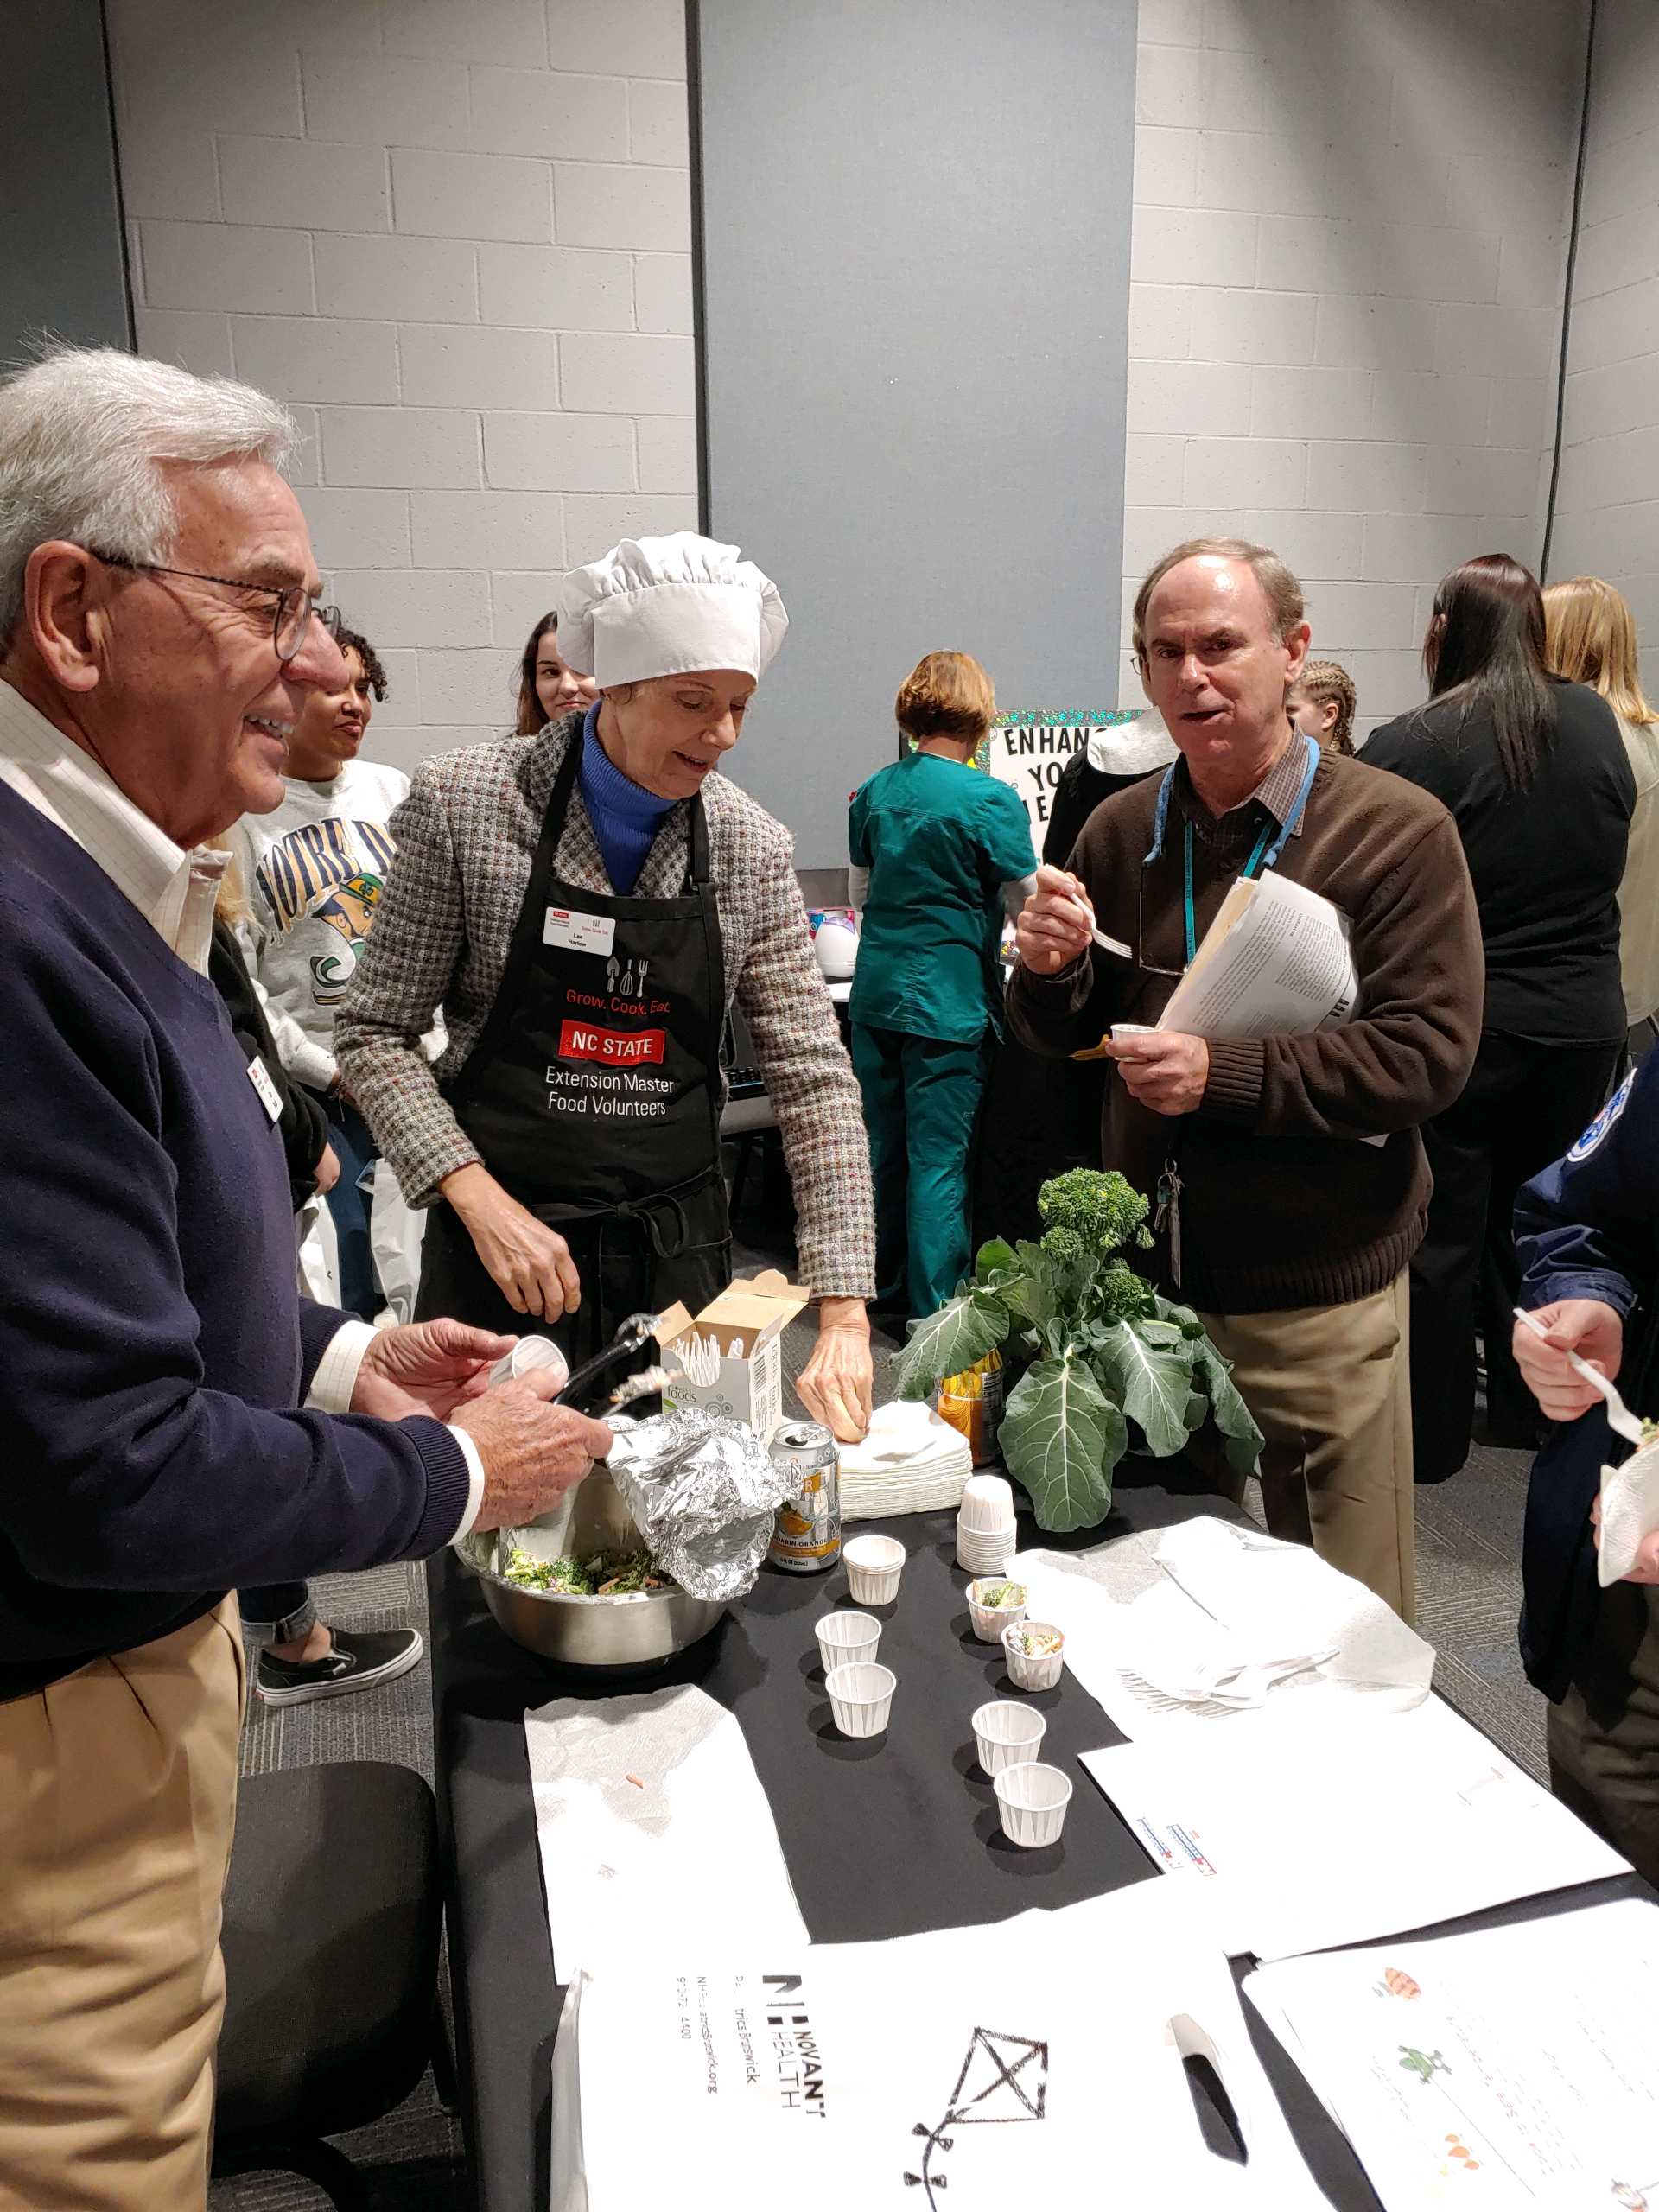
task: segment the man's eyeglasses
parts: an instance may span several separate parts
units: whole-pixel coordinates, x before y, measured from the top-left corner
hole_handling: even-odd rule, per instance
[[[180,576],[259,595],[274,602],[272,611],[272,636],[278,658],[284,663],[293,658],[304,643],[314,615],[327,623],[330,616],[338,620],[338,610],[327,608],[301,587],[280,588],[146,563],[135,562],[89,548],[94,557],[105,565],[137,573]]]

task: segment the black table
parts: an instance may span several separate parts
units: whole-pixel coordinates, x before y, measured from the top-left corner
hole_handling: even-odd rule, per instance
[[[855,1744],[833,1730],[812,1624],[846,1593],[843,1571],[807,1578],[764,1570],[753,1594],[703,1643],[645,1680],[594,1685],[595,1694],[691,1681],[736,1713],[768,1798],[808,1930],[817,1942],[871,1939],[1003,1919],[1033,1906],[1057,1907],[1158,1875],[1099,1789],[1075,1767],[1078,1753],[1123,1740],[1096,1702],[1067,1671],[1058,1688],[1031,1699],[1048,1717],[1044,1756],[1077,1778],[1061,1843],[1044,1851],[1019,1850],[1001,1837],[992,1789],[978,1771],[969,1716],[988,1696],[1010,1694],[999,1651],[974,1639],[954,1551],[954,1515],[943,1513],[858,1526],[900,1537],[910,1554],[896,1607],[885,1609],[881,1656],[899,1678],[887,1736]],[[448,1938],[464,2116],[481,2212],[547,2212],[550,2113],[550,2060],[563,1992],[554,1979],[523,1726],[525,1710],[582,1688],[589,1678],[553,1668],[512,1643],[493,1624],[476,1580],[446,1551],[429,1566],[438,1796],[450,1874]],[[1340,2212],[1375,2212],[1378,2202],[1354,2156],[1297,2070],[1246,2004],[1250,2031],[1308,2165]],[[1123,1470],[1107,1526],[1069,1540],[1033,1531],[1022,1514],[1021,1541],[1065,1550],[1228,1508],[1164,1465],[1155,1483]],[[1646,1888],[1634,1876],[1451,1924],[1465,1929]]]

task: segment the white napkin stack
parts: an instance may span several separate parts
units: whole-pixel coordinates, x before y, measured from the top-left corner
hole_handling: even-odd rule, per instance
[[[854,1521],[957,1507],[972,1469],[971,1450],[965,1438],[923,1402],[894,1402],[875,1409],[868,1433],[861,1442],[840,1447],[840,1481],[842,1520]]]

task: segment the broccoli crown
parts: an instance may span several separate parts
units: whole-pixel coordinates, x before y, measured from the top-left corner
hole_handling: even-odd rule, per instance
[[[1112,1260],[1101,1274],[1096,1288],[1103,1316],[1115,1321],[1149,1318],[1155,1311],[1155,1299],[1149,1285],[1119,1258]]]
[[[1075,1230],[1066,1227],[1055,1227],[1046,1230],[1041,1240],[1041,1249],[1057,1262],[1068,1265],[1080,1261],[1085,1256],[1085,1249],[1083,1240]]]
[[[1047,1230],[1071,1230],[1087,1251],[1102,1256],[1133,1239],[1144,1245],[1152,1242],[1144,1226],[1149,1203],[1119,1172],[1076,1168],[1043,1184],[1039,1195],[1039,1211]]]

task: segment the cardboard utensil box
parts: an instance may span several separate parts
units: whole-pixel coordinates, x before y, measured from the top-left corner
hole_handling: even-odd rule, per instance
[[[665,1367],[683,1370],[682,1376],[664,1391],[664,1405],[670,1410],[690,1405],[747,1424],[765,1442],[783,1421],[782,1338],[785,1325],[809,1304],[811,1293],[788,1281],[779,1271],[769,1270],[751,1278],[738,1278],[693,1319],[681,1303],[664,1313],[657,1338]]]

